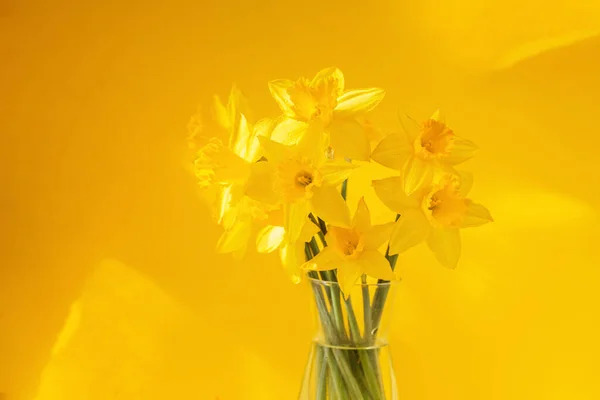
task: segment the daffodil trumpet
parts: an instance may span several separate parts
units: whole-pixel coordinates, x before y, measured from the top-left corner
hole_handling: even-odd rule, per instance
[[[279,79],[269,82],[268,89],[281,111],[281,115],[254,119],[247,100],[234,85],[225,104],[216,96],[211,119],[195,114],[190,124],[190,144],[196,153],[193,168],[200,187],[211,203],[215,222],[224,229],[217,243],[217,252],[232,254],[239,261],[254,245],[259,253],[278,253],[286,275],[296,284],[306,280],[313,290],[319,325],[299,399],[380,400],[396,398],[392,368],[383,362],[387,341],[384,325],[384,310],[389,309],[395,283],[400,280],[397,264],[404,253],[423,243],[427,245],[439,263],[449,268],[456,268],[461,254],[460,230],[485,224],[493,220],[489,211],[469,197],[473,182],[472,175],[455,168],[473,157],[478,149],[474,143],[458,135],[437,111],[421,123],[402,124],[399,130],[384,137],[370,119],[370,114],[383,100],[385,91],[379,87],[348,89],[344,75],[337,67],[320,70],[313,78]],[[391,176],[371,180],[372,199],[359,198],[352,213],[346,199],[356,171],[373,161],[396,172]],[[373,223],[370,209],[374,206],[385,207],[397,214],[396,219],[385,223]]]

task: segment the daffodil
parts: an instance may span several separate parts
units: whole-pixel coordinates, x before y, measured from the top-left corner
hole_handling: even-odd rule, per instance
[[[270,92],[284,114],[273,131],[272,139],[285,144],[294,144],[299,140],[311,125],[316,124],[321,125],[330,136],[330,143],[337,157],[365,161],[369,160],[370,146],[364,127],[357,121],[357,117],[363,116],[377,106],[383,98],[385,93],[383,89],[376,88],[345,90],[345,80],[341,70],[332,67],[321,70],[312,80],[305,78],[300,78],[295,81],[283,79],[275,80],[269,83]]]
[[[440,119],[438,110],[432,116],[421,124],[418,129],[404,129],[405,133],[397,134],[391,134],[380,142],[371,155],[372,159],[382,165],[400,171],[403,184],[401,188],[409,195],[422,188],[430,185],[440,171],[452,171],[452,167],[473,157],[477,149],[476,145],[470,141],[457,136],[451,128]]]
[[[267,161],[258,162],[253,165],[253,173],[247,187],[247,194],[253,198],[266,204],[282,205],[285,231],[288,242],[293,243],[297,240],[305,223],[306,217],[310,213],[330,223],[347,227],[350,223],[350,214],[348,208],[337,187],[347,178],[356,166],[348,162],[327,159],[326,152],[328,145],[326,137],[321,130],[313,126],[296,145],[285,145],[266,138],[260,138]]]
[[[392,280],[396,279],[388,261],[378,249],[389,239],[394,225],[390,223],[379,225],[371,225],[370,211],[362,197],[359,202],[350,227],[341,227],[329,224],[325,239],[328,244],[317,256],[304,264],[303,268],[318,271],[337,270],[337,278],[340,288],[346,297],[350,294],[351,288],[363,274],[379,279]]]
[[[237,257],[243,256],[252,233],[254,221],[266,219],[270,210],[261,203],[246,196],[246,188],[251,176],[254,164],[261,156],[259,137],[269,137],[273,121],[265,118],[252,125],[245,116],[245,100],[238,88],[233,87],[226,106],[216,96],[214,109],[217,126],[212,132],[215,136],[201,137],[204,143],[199,149],[194,165],[199,184],[203,188],[215,187],[217,191],[215,205],[216,221],[223,226],[224,231],[217,245],[217,251],[224,253],[232,253]],[[195,138],[200,135],[196,131]]]
[[[474,202],[466,197],[472,186],[472,179],[470,175],[464,173],[460,175],[446,175],[436,184],[420,190],[409,196],[404,193],[402,180],[399,176],[373,181],[373,186],[377,195],[386,206],[400,215],[389,242],[390,254],[399,254],[420,243],[425,241],[440,263],[450,268],[455,268],[459,260],[461,251],[460,228],[480,226],[493,220],[488,210],[483,206]]]
[[[301,267],[305,261],[305,243],[310,241],[312,237],[318,233],[320,229],[307,216],[305,220],[298,238],[291,240],[286,237],[286,232],[282,220],[280,225],[268,225],[261,229],[258,234],[256,239],[257,249],[259,253],[270,253],[278,249],[283,267],[287,274],[294,283],[300,283],[302,275]]]
[[[357,119],[362,126],[365,131],[366,136],[370,143],[377,144],[384,138],[384,136],[380,128],[375,125],[370,118],[362,117]]]

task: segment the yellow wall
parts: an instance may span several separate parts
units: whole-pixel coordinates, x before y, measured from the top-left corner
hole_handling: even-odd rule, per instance
[[[596,0],[573,0],[568,2],[453,0],[392,1],[261,1],[87,2],[0,1],[0,202],[2,235],[0,273],[0,390],[8,400],[155,399],[293,399],[298,389],[311,333],[308,294],[303,286],[291,286],[273,257],[251,255],[244,264],[212,253],[220,231],[212,223],[186,167],[186,124],[199,103],[208,103],[215,92],[225,96],[234,81],[252,101],[257,114],[274,115],[277,110],[267,91],[267,80],[308,75],[333,64],[345,71],[348,87],[381,86],[389,92],[374,117],[386,132],[393,130],[397,107],[421,119],[440,106],[456,132],[477,142],[483,151],[466,166],[477,175],[473,196],[490,208],[497,222],[464,233],[463,259],[456,272],[440,268],[423,247],[413,250],[399,261],[403,280],[393,332],[394,355],[402,399],[599,399],[600,317],[598,236],[600,131],[597,118],[600,87],[600,6]],[[350,187],[352,202],[362,193]]]

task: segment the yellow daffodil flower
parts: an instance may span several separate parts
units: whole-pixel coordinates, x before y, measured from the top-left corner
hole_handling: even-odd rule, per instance
[[[311,240],[312,237],[319,232],[319,228],[307,217],[306,217],[299,236],[294,240],[289,240],[286,236],[286,232],[283,226],[283,222],[279,225],[268,225],[261,229],[257,236],[256,244],[259,253],[271,253],[279,248],[280,257],[283,267],[287,274],[294,283],[300,283],[302,275],[301,267],[305,261],[305,243]]]
[[[364,128],[355,118],[363,116],[377,106],[383,98],[385,93],[383,89],[377,88],[359,89],[345,91],[345,78],[339,69],[331,67],[322,70],[311,80],[303,78],[293,81],[284,79],[274,80],[269,83],[270,92],[284,114],[278,121],[277,126],[273,129],[272,139],[285,144],[294,144],[307,130],[309,126],[316,123],[323,127],[330,136],[330,143],[335,152],[335,157],[365,161],[369,160],[370,144]]]
[[[225,229],[217,245],[217,251],[223,253],[233,253],[236,258],[243,256],[252,233],[254,221],[266,219],[270,210],[257,201],[246,196],[246,187],[251,175],[254,163],[262,156],[259,137],[269,137],[272,126],[272,120],[264,119],[253,125],[249,123],[244,112],[246,101],[239,90],[233,86],[226,106],[216,96],[214,110],[218,127],[214,131],[216,136],[203,138],[205,142],[198,151],[194,165],[199,184],[202,188],[217,187],[216,212],[216,219]]]
[[[218,241],[216,246],[217,252],[226,254],[231,253],[238,260],[244,257],[253,234],[263,225],[271,222],[273,218],[272,214],[278,212],[243,194],[238,194],[234,193],[241,187],[237,186],[231,186],[226,189],[229,196],[228,202],[224,206],[223,216],[220,224],[224,230]]]
[[[298,238],[309,213],[338,226],[348,227],[350,223],[349,210],[337,187],[347,178],[356,166],[345,161],[328,160],[326,154],[328,144],[322,130],[313,125],[296,145],[288,146],[263,137],[261,141],[267,161],[262,161],[254,164],[252,176],[247,187],[247,192],[249,196],[266,204],[279,205],[283,207],[284,226],[288,243],[294,243]]]
[[[337,269],[337,278],[342,291],[346,297],[350,294],[351,288],[360,277],[365,274],[377,279],[396,280],[395,276],[388,261],[378,249],[389,239],[395,223],[390,223],[372,226],[370,212],[363,198],[361,198],[350,227],[341,227],[329,224],[326,240],[328,244],[316,257],[305,263],[303,267],[310,270],[323,271]]]
[[[459,229],[478,226],[493,221],[489,211],[483,206],[474,202],[466,197],[472,186],[472,177],[464,172],[461,176],[455,175],[447,175],[442,178],[439,183],[418,191],[409,196],[404,193],[402,180],[399,176],[373,181],[373,186],[377,195],[386,206],[400,215],[391,237],[389,245],[391,254],[399,254],[425,240],[440,263],[450,268],[455,268],[460,257],[461,245]]]
[[[366,117],[361,118],[357,119],[363,127],[365,131],[366,136],[370,143],[377,144],[384,138],[384,135],[380,128],[375,125],[370,119]]]
[[[372,153],[371,158],[382,165],[400,171],[403,184],[401,188],[409,195],[422,188],[430,185],[439,170],[452,170],[453,166],[472,158],[477,149],[476,145],[470,141],[459,137],[440,118],[438,110],[431,117],[421,124],[418,130],[405,130],[404,134],[392,134],[382,140]]]

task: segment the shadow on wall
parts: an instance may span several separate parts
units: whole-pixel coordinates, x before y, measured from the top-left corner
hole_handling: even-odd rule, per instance
[[[485,160],[473,160],[482,170],[481,175],[524,182],[531,181],[537,182],[552,190],[570,194],[595,206],[600,206],[600,190],[597,185],[589,185],[600,168],[597,150],[600,146],[600,135],[594,134],[598,129],[596,113],[600,88],[600,76],[597,72],[600,67],[600,35],[577,42],[567,47],[561,47],[544,52],[532,58],[527,58],[507,68],[488,73],[484,83],[474,90],[474,97],[482,103],[471,119],[465,119],[465,128],[481,138],[481,145]]]
[[[183,398],[211,398],[216,394],[228,398],[258,398],[268,392],[277,399],[277,392],[296,385],[294,377],[278,371],[244,343],[235,332],[216,325],[211,317],[197,310],[193,311],[187,306],[168,294],[147,276],[117,261],[107,259],[97,267],[84,286],[83,294],[73,305],[69,316],[52,350],[51,358],[43,371],[36,400],[124,399],[141,398],[146,399]],[[288,398],[290,393],[283,391],[278,398]]]

